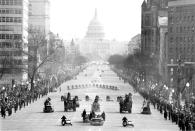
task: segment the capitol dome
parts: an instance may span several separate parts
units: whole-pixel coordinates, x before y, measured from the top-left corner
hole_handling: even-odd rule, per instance
[[[104,37],[104,30],[102,24],[98,21],[97,14],[97,8],[95,11],[95,15],[93,19],[91,20],[89,24],[87,33],[86,34],[86,38],[99,39],[103,39]]]

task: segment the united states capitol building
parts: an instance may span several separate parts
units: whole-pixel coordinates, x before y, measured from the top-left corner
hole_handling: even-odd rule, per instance
[[[84,38],[78,42],[80,51],[81,54],[91,59],[92,60],[99,60],[101,59],[106,60],[110,55],[115,54],[124,54],[126,53],[127,45],[128,42],[120,42],[115,40],[111,40],[105,39],[104,27],[103,26],[99,21],[98,19],[97,8],[95,11],[95,14],[93,18],[90,22],[88,26],[88,29]]]

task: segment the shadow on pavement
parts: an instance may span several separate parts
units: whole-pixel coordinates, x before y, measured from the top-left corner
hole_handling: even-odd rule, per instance
[[[41,112],[33,112],[36,113],[45,114],[49,114],[48,113],[44,113],[43,111]]]
[[[59,112],[63,113],[67,113],[69,112],[65,112],[62,110],[58,111],[54,111],[56,112],[58,112],[61,113]]]
[[[112,114],[119,114],[119,112],[110,112],[106,111],[105,113]],[[124,114],[124,113],[123,112],[123,114]]]
[[[87,124],[89,123],[85,123],[81,120],[82,121],[74,121],[74,123],[79,123],[83,124]]]

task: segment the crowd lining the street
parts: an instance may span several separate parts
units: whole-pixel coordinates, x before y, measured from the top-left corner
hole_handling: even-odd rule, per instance
[[[76,70],[67,75],[64,80],[57,83],[55,83],[55,85],[48,85],[49,87],[46,87],[45,82],[48,83],[44,80],[40,80],[33,88],[29,89],[29,84],[12,85],[12,87],[4,87],[4,90],[1,86],[0,91],[0,109],[1,115],[4,119],[6,116],[6,115],[11,116],[13,111],[16,113],[18,110],[18,109],[20,110],[26,106],[27,106],[35,101],[37,101],[37,99],[47,95],[49,91],[50,92],[51,92],[55,91],[53,89],[57,87],[62,83],[64,82],[72,79],[86,68],[86,66],[78,70]],[[51,87],[49,86],[53,86]]]
[[[192,103],[188,109],[184,106],[185,107],[178,108],[172,104],[162,100],[157,97],[153,95],[150,95],[146,92],[140,92],[141,95],[145,98],[150,100],[152,105],[154,106],[154,109],[156,109],[163,115],[165,120],[169,120],[178,125],[179,129],[183,131],[190,131],[195,130],[195,101],[193,104]]]
[[[46,88],[40,88],[37,86],[30,90],[28,89],[28,85],[17,85],[17,86],[10,88],[6,88],[0,92],[0,105],[1,115],[4,119],[5,118],[7,113],[9,117],[10,115],[11,117],[13,110],[15,113],[19,110],[20,110],[26,106],[27,106],[35,101],[39,98],[43,97],[43,96],[47,95],[48,91],[48,89]]]
[[[140,88],[140,84],[135,80],[137,79],[129,79],[128,75],[123,73],[120,71],[116,69],[113,69],[118,75],[120,77],[125,81],[129,82],[133,87],[135,91],[139,93],[145,99],[149,100],[152,105],[153,105],[154,109],[157,109],[163,116],[165,120],[169,120],[173,123],[177,124],[180,130],[185,131],[190,131],[195,130],[195,100],[193,100],[190,104],[178,107],[177,108],[176,104],[171,103],[168,101],[158,96],[160,95],[154,92],[151,92],[151,90],[147,90],[147,88],[144,89]]]

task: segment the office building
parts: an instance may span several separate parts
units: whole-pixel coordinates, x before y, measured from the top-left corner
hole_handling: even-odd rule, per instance
[[[190,86],[194,87],[194,77],[193,73],[195,62],[195,24],[194,26],[195,20],[195,1],[193,0],[180,0],[176,1],[173,1],[169,2],[168,7],[169,5],[168,16],[169,19],[168,24],[168,61],[167,59],[169,85],[174,88],[178,88],[179,85],[183,87],[183,85],[184,87],[186,82],[190,82]],[[178,71],[179,64],[180,64],[182,77],[179,76]],[[180,79],[179,81],[177,80]]]
[[[23,81],[26,81],[28,77],[26,72],[27,72],[28,65],[27,60],[28,62],[28,57],[25,52],[29,51],[28,50],[28,30],[27,32],[28,26],[28,4],[29,6],[28,0],[0,0],[0,75],[0,84],[9,85],[14,81],[18,81],[16,82],[19,83]]]

